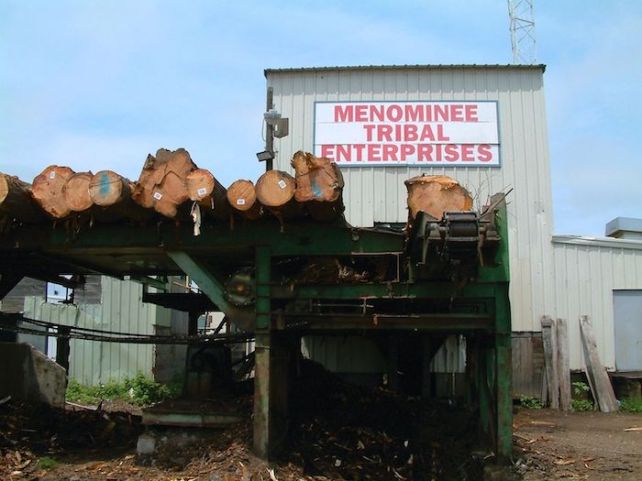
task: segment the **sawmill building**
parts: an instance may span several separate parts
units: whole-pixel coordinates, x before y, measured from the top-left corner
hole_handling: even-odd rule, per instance
[[[346,218],[351,225],[362,227],[378,225],[402,226],[407,220],[405,180],[422,173],[448,175],[467,187],[475,199],[475,208],[481,208],[493,193],[507,192],[510,265],[510,294],[513,334],[514,392],[539,396],[542,370],[540,324],[543,316],[568,320],[571,370],[581,370],[583,361],[578,317],[586,314],[592,320],[601,359],[610,371],[642,371],[639,344],[642,340],[642,243],[639,225],[619,230],[613,225],[608,237],[596,238],[555,234],[553,222],[553,208],[543,65],[406,65],[402,66],[381,66],[266,69],[267,86],[273,90],[274,108],[290,121],[290,135],[275,141],[275,168],[289,171],[292,154],[301,149],[336,158],[345,178]],[[328,367],[354,377],[370,376],[381,367],[382,359],[375,346],[362,339],[313,338],[306,341],[307,352]],[[463,369],[462,339],[450,338],[432,362],[434,372],[457,372]],[[434,137],[421,139],[416,134],[428,124]]]

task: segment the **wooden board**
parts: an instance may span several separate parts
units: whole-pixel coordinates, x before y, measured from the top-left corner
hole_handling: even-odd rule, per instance
[[[556,322],[557,363],[557,370],[559,382],[559,389],[560,395],[559,399],[560,407],[563,411],[569,411],[571,408],[571,388],[570,369],[569,350],[568,329],[566,320],[558,318]]]
[[[614,412],[618,410],[618,405],[611,382],[605,368],[601,362],[591,323],[588,316],[581,316],[579,321],[584,358],[586,364],[585,371],[590,384],[593,391],[593,395],[599,407],[601,412]]]
[[[551,408],[555,409],[559,409],[559,379],[557,369],[556,328],[555,330],[555,323],[549,316],[543,316],[541,320],[543,345],[544,349],[546,372],[546,376],[548,384],[548,396]]]
[[[522,396],[541,399],[542,391],[542,378],[544,374],[544,356],[542,344],[541,332],[514,332],[511,337],[512,363],[512,384],[513,398],[518,399]]]

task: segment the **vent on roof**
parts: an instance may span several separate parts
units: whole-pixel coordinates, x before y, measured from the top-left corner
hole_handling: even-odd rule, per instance
[[[606,224],[605,234],[609,237],[632,240],[638,240],[642,241],[642,219],[640,218],[618,217]]]

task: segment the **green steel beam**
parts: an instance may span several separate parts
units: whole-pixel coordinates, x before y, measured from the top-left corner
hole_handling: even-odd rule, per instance
[[[251,249],[258,244],[271,245],[272,256],[315,255],[344,255],[373,253],[402,252],[404,247],[404,235],[399,233],[354,228],[344,225],[313,223],[286,224],[282,232],[277,221],[266,220],[236,225],[232,230],[227,223],[204,226],[199,236],[194,236],[191,227],[186,224],[178,227],[173,224],[165,223],[160,226],[153,225],[147,228],[125,225],[96,225],[91,229],[81,231],[71,239],[67,231],[60,227],[49,230],[27,226],[0,238],[0,249],[14,250],[16,245],[25,250],[41,251],[45,253],[67,253],[75,255],[109,253],[161,253],[165,251],[179,251],[193,253],[210,254],[222,249]]]
[[[508,229],[507,226],[507,211],[505,202],[497,208],[495,216],[496,227],[501,240],[497,251],[494,266],[485,266],[480,268],[478,277],[474,282],[508,282],[510,278],[509,263]]]
[[[129,280],[148,286],[155,288],[162,291],[167,291],[167,284],[166,279],[164,280],[159,279],[148,276],[130,275]]]
[[[228,302],[224,295],[225,289],[223,285],[212,273],[205,265],[188,254],[184,252],[176,251],[178,252],[167,252],[168,256],[177,264],[184,273],[192,278],[198,286],[210,299],[217,306],[225,313],[238,310]]]
[[[286,299],[367,299],[371,298],[392,299],[396,298],[407,299],[440,299],[463,298],[493,298],[495,294],[495,285],[491,283],[471,283],[460,289],[450,282],[417,282],[413,283],[400,282],[396,283],[360,284],[314,285],[276,285],[271,287],[271,294],[273,298]]]
[[[512,367],[510,307],[508,291],[508,283],[497,284],[497,292],[495,298],[495,337],[494,341],[495,353],[496,415],[497,450],[498,460],[503,463],[511,462],[512,453]]]
[[[459,333],[471,331],[480,331],[493,332],[493,317],[488,315],[455,313],[446,314],[401,315],[379,314],[360,316],[350,316],[322,315],[313,316],[302,314],[292,316],[296,321],[291,325],[286,324],[285,329],[308,331],[336,331],[355,330],[359,331],[388,330],[422,331],[452,333]]]

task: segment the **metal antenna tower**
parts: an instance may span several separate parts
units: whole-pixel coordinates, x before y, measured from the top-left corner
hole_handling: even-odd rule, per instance
[[[511,40],[512,50],[512,62],[515,64],[532,64],[536,62],[536,52],[535,25],[533,6],[534,0],[507,0],[510,23]]]

